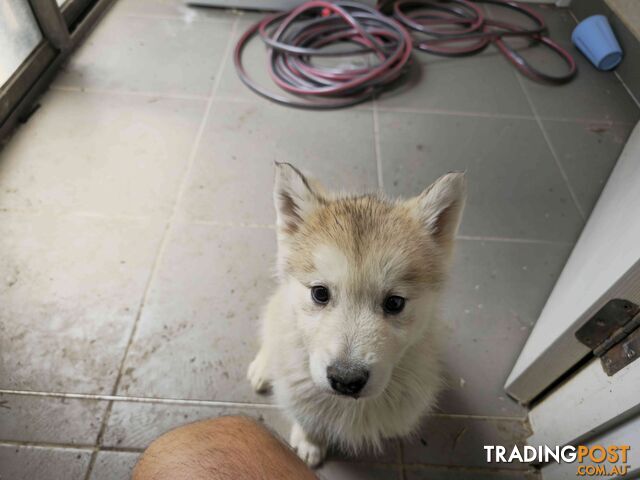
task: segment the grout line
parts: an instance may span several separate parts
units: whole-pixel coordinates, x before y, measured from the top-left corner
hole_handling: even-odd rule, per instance
[[[230,407],[241,408],[280,409],[275,405],[267,403],[263,404],[248,402],[238,402],[207,400],[201,400],[181,399],[129,396],[94,394],[33,391],[18,390],[0,389],[0,394],[53,398],[106,401],[113,402],[163,404],[172,405],[195,406]]]
[[[186,223],[205,225],[220,227],[232,228],[237,227],[247,228],[262,229],[275,229],[277,225],[273,224],[269,224],[233,222],[225,222],[212,220],[198,219],[182,219],[177,221],[183,221]]]
[[[224,9],[223,11],[228,13],[229,17],[225,18],[212,16],[211,17],[205,16],[200,16],[197,14],[191,15],[191,13],[185,12],[186,13],[181,15],[161,14],[152,14],[116,12],[114,16],[136,18],[162,20],[180,21],[184,23],[203,22],[208,22],[216,24],[230,24],[234,22],[236,17],[240,17],[241,15],[229,9]]]
[[[568,241],[560,241],[537,239],[516,238],[506,237],[480,236],[456,235],[456,240],[476,241],[493,242],[515,243],[532,244],[559,245],[570,246],[574,245],[574,242]]]
[[[72,211],[68,212],[59,212],[57,216],[61,217],[69,217],[86,218],[101,219],[121,221],[144,221],[156,219],[161,221],[165,218],[161,215],[137,215],[115,214],[106,214],[99,212]],[[56,216],[56,214],[55,212],[49,212],[43,211],[39,213],[41,214],[49,216]]]
[[[92,451],[88,466],[83,480],[90,480],[97,457],[99,451],[99,447],[103,440],[104,435],[106,431],[106,426],[112,410],[113,402],[109,402],[105,411],[96,440],[96,444],[92,447]],[[135,328],[135,323],[137,323],[137,317],[134,323],[134,330]],[[117,381],[116,383],[113,389],[117,388]],[[120,376],[118,376],[119,381]]]
[[[149,215],[130,215],[117,213],[107,214],[100,212],[72,211],[65,211],[57,209],[22,209],[0,208],[0,215],[28,216],[32,217],[37,216],[42,216],[62,218],[82,218],[101,219],[117,221],[135,221],[164,220],[164,216],[155,214]]]
[[[426,418],[449,418],[464,419],[490,421],[514,421],[523,422],[527,420],[527,417],[511,416],[494,416],[488,415],[466,414],[433,413],[433,412],[423,416]]]
[[[178,94],[159,92],[143,92],[126,90],[94,88],[90,87],[75,87],[60,85],[51,85],[50,90],[70,92],[81,93],[90,93],[112,95],[134,96],[148,98],[176,99],[198,101],[207,101],[209,97],[200,95]]]
[[[29,216],[52,215],[64,218],[71,218],[75,217],[86,218],[93,218],[120,221],[145,221],[162,220],[163,217],[145,216],[108,215],[99,213],[83,212],[55,213],[43,211],[4,211],[0,210],[0,217],[3,215],[21,215]],[[457,235],[456,240],[473,241],[514,243],[533,244],[564,245],[569,246],[574,245],[574,242],[568,241],[563,241],[509,237],[472,235]],[[173,223],[181,222],[180,223],[201,225],[225,228],[236,228],[267,229],[272,230],[276,228],[276,224],[266,223],[254,223],[232,222],[192,218],[185,217],[173,219]]]
[[[402,113],[432,115],[459,116],[461,117],[482,118],[510,119],[528,121],[535,121],[535,116],[509,114],[474,112],[403,107],[385,107],[378,105],[376,107],[377,113]],[[604,120],[597,118],[569,117],[539,116],[540,119],[544,120],[569,123],[588,124],[628,125],[632,126],[636,124],[632,122],[613,120]],[[264,100],[235,96],[221,96],[215,95],[214,100],[220,103],[235,103],[256,104]],[[353,109],[352,111],[369,111],[375,107],[368,107],[366,103]]]
[[[380,141],[380,131],[378,109],[378,102],[376,96],[372,100],[373,107],[372,110],[373,125],[374,143],[374,149],[376,160],[376,164],[378,185],[378,189],[382,192],[384,191],[384,187],[382,167],[382,163]]]
[[[245,97],[234,95],[214,95],[213,100],[218,103],[236,103],[260,105],[278,105],[263,98],[256,95],[255,97]],[[365,112],[372,111],[373,107],[368,103],[365,103],[353,106],[348,110],[344,110],[342,111],[359,112]]]
[[[63,212],[33,211],[8,211],[0,210],[0,215],[39,216],[43,215],[52,216],[56,216],[62,218],[90,218],[120,221],[160,221],[166,219],[160,216],[132,216],[117,214],[104,214],[96,212]],[[270,223],[261,223],[222,221],[183,217],[185,218],[173,218],[172,223],[181,223],[202,225],[227,228],[275,229],[277,225]],[[509,237],[472,235],[457,235],[456,240],[495,242],[502,242],[557,245],[573,245],[575,242],[567,241],[563,241]]]
[[[636,125],[632,122],[613,120],[603,120],[599,118],[569,117],[542,116],[540,115],[527,115],[507,114],[493,113],[473,112],[449,110],[430,109],[403,107],[386,107],[378,106],[376,111],[384,113],[402,113],[432,115],[457,116],[463,117],[480,118],[507,119],[529,121],[533,121],[538,119],[559,122],[585,124],[629,125]]]
[[[496,113],[476,112],[422,108],[398,107],[390,107],[378,106],[377,108],[379,112],[386,113],[404,113],[427,114],[432,114],[452,116],[461,116],[485,118],[521,119],[522,120],[534,120],[534,117],[529,115],[508,114]]]
[[[25,447],[48,448],[64,449],[83,450],[94,450],[95,446],[91,444],[79,443],[50,442],[0,440],[0,446],[20,446]],[[141,447],[128,447],[104,446],[98,450],[105,451],[123,453],[142,453],[145,449]]]
[[[0,217],[3,215],[18,215],[33,216],[52,215],[64,218],[71,218],[75,217],[86,218],[92,218],[121,221],[145,221],[162,220],[162,217],[144,216],[108,215],[97,213],[74,212],[64,213],[60,213],[41,211],[4,211],[0,210]],[[457,235],[456,240],[488,242],[521,243],[552,245],[575,245],[572,241],[549,240],[530,238],[504,237],[478,235]],[[224,228],[247,228],[271,230],[275,230],[276,226],[274,223],[254,223],[232,222],[224,222],[217,220],[210,220],[195,218],[186,218],[173,219],[173,223],[178,223],[210,226]]]
[[[236,38],[240,16],[237,16],[232,23],[231,30],[228,35],[228,41],[223,54],[221,61],[220,67],[218,71],[215,79],[214,84],[209,96],[209,102],[212,103],[216,96],[221,82],[222,76],[224,72],[225,66],[230,56],[236,41]]]
[[[636,123],[631,122],[597,118],[568,117],[558,117],[538,115],[539,120],[558,122],[569,123],[573,123],[581,125],[605,125],[612,126],[616,125],[623,126],[634,126]]]
[[[188,181],[207,122],[213,103],[213,97],[217,91],[225,64],[228,59],[239,20],[238,16],[232,24],[223,55],[216,73],[215,79],[208,96],[207,104],[192,146],[188,159],[187,166],[182,177],[170,217],[167,221],[153,265],[139,306],[138,313],[133,323],[119,367],[117,376],[112,389],[112,395],[116,395],[123,375],[125,363],[137,332],[140,319],[154,280],[158,271],[167,246],[172,223],[178,213],[178,207],[187,187]],[[100,448],[113,405],[113,401],[109,401],[96,441],[96,445],[91,457],[84,479],[89,480],[91,476],[99,448]]]
[[[160,397],[147,397],[112,395],[34,391],[22,390],[18,390],[0,389],[0,394],[26,396],[86,400],[95,400],[128,403],[141,403],[196,406],[231,407],[252,409],[250,408],[281,410],[279,406],[269,403],[238,402],[226,401],[181,399],[177,399]],[[528,417],[508,416],[500,416],[468,414],[432,413],[426,414],[425,418],[455,418],[479,420],[512,421],[526,421]]]
[[[621,77],[617,71],[614,71],[615,76],[616,76],[625,89],[632,99],[638,108],[640,109],[640,101],[634,94],[630,89],[623,79]]]
[[[579,202],[576,194],[570,182],[567,174],[563,167],[558,155],[553,145],[546,129],[538,114],[534,103],[521,77],[518,73],[514,72],[521,89],[525,96],[534,115],[535,119],[551,153],[571,196],[579,214],[584,222],[587,218],[587,216]]]
[[[64,449],[85,450],[93,450],[95,445],[89,444],[85,444],[77,443],[79,444],[67,443],[27,441],[0,440],[0,446],[18,446],[27,447],[50,448]]]
[[[399,470],[401,480],[407,480],[407,473],[405,469],[404,454],[404,447],[403,443],[401,439],[397,439],[398,451],[398,459],[400,466],[400,472]]]

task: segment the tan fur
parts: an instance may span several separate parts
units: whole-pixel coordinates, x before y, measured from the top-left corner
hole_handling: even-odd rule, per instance
[[[419,196],[406,201],[391,200],[381,195],[332,195],[288,164],[277,164],[274,196],[278,219],[278,288],[265,311],[262,348],[249,368],[248,376],[255,389],[260,391],[272,386],[278,402],[294,421],[291,442],[305,462],[315,466],[323,459],[328,443],[334,443],[354,453],[366,446],[379,447],[383,438],[410,434],[423,414],[432,408],[442,383],[438,358],[438,302],[464,203],[465,185],[463,174],[455,173],[444,176]],[[332,390],[326,377],[326,367],[337,361],[353,362],[367,367],[370,376],[358,399],[338,394]],[[389,294],[407,298],[404,310],[396,315],[387,314],[381,307]],[[315,285],[327,286],[332,297],[325,306],[312,301],[309,291]]]

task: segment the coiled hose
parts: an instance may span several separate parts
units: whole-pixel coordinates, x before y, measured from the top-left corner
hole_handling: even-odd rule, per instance
[[[463,56],[478,53],[493,43],[506,58],[524,75],[534,80],[545,83],[562,84],[571,81],[577,72],[576,63],[570,54],[546,35],[547,29],[543,18],[528,6],[511,0],[448,0],[398,0],[393,5],[393,16],[415,34],[414,48],[437,55],[450,56]],[[510,37],[518,37],[528,39],[532,45],[540,45],[549,49],[560,57],[567,64],[567,73],[560,75],[552,75],[536,69],[526,61],[524,57],[504,40]],[[496,19],[487,18],[477,4],[486,3],[515,12],[534,25],[528,28],[518,24]]]
[[[413,48],[438,55],[457,56],[478,53],[492,43],[525,75],[537,81],[559,84],[569,82],[576,73],[576,65],[571,55],[545,35],[546,27],[543,19],[530,8],[511,0],[403,0],[381,2],[380,8],[391,5],[393,18],[385,15],[378,9],[350,0],[327,1],[323,0],[311,0],[288,12],[272,14],[252,26],[241,36],[234,50],[234,62],[236,70],[243,83],[256,93],[270,100],[287,106],[310,109],[332,109],[350,106],[369,100],[378,93],[393,86],[400,77],[407,73]],[[505,41],[504,37],[520,37],[545,46],[562,58],[568,66],[568,74],[556,76],[539,71],[531,66],[520,54]],[[258,34],[267,46],[268,72],[274,84],[290,95],[274,92],[256,82],[247,74],[242,61],[243,53],[250,40]],[[528,28],[501,20],[487,18],[476,4],[482,2],[496,5],[519,13],[534,23],[534,27]],[[321,58],[339,58],[361,54],[367,61],[365,66],[321,66],[317,60]]]
[[[241,80],[253,91],[271,100],[289,106],[316,109],[329,109],[350,106],[367,100],[399,78],[411,56],[412,42],[408,32],[395,20],[366,5],[350,1],[331,2],[320,0],[311,0],[289,12],[271,15],[249,28],[239,40],[234,53],[234,63]],[[272,92],[259,85],[248,76],[242,63],[242,53],[248,42],[257,32],[268,47],[268,69],[271,78],[276,85],[285,91],[296,95],[298,99]],[[373,54],[378,61],[367,66],[344,68],[319,66],[312,61],[317,57],[339,57]],[[351,48],[338,50],[327,48],[336,44],[345,43],[351,44]]]

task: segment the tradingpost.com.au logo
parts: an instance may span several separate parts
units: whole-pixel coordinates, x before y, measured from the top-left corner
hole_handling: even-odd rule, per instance
[[[487,464],[498,463],[509,463],[518,462],[534,464],[554,462],[559,463],[576,463],[576,477],[610,477],[627,474],[630,468],[628,461],[630,445],[619,445],[603,446],[599,445],[589,446],[584,445],[559,447],[539,446],[540,447],[526,446],[521,447],[515,446],[509,452],[506,447],[498,445],[484,445]]]

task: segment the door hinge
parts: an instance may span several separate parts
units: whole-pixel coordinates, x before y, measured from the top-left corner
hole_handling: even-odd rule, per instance
[[[576,338],[583,344],[592,349],[594,355],[600,358],[604,370],[608,376],[612,376],[624,367],[640,357],[640,306],[627,300],[621,299],[613,299],[606,304],[576,332]]]

